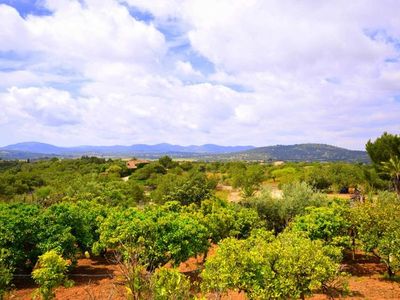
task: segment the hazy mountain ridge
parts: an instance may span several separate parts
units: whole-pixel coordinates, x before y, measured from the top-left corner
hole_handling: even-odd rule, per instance
[[[24,142],[10,145],[0,148],[0,150],[25,152],[42,154],[68,156],[92,154],[90,155],[111,155],[115,154],[120,155],[160,153],[180,153],[203,154],[229,153],[249,150],[255,148],[252,146],[221,146],[213,144],[195,145],[183,146],[164,143],[152,145],[142,144],[136,144],[129,146],[116,145],[112,146],[87,146],[65,147],[60,147],[49,144],[36,142]]]
[[[370,160],[366,151],[355,150],[351,150],[335,146],[323,144],[306,143],[308,144],[280,145],[260,147],[252,149],[231,155],[230,159],[264,160],[285,161],[337,161],[360,162],[369,162]]]
[[[39,158],[59,156],[60,157],[78,157],[84,155],[95,156],[118,157],[123,157],[136,156],[148,158],[157,158],[166,154],[176,158],[194,158],[208,160],[252,160],[275,161],[279,160],[288,161],[337,161],[360,162],[369,162],[369,157],[365,151],[352,150],[324,144],[310,144],[280,145],[263,147],[243,146],[221,146],[212,144],[183,146],[164,143],[155,145],[137,144],[129,146],[116,145],[114,146],[92,146],[60,147],[49,144],[33,142],[27,142],[7,146],[0,148],[0,158],[5,159],[16,159]]]

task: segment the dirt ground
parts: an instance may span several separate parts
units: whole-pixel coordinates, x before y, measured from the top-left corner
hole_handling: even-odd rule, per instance
[[[58,288],[56,291],[56,299],[65,300],[112,300],[119,300],[126,299],[125,292],[122,279],[119,272],[118,266],[103,258],[92,258],[90,259],[82,258],[78,260],[78,266],[75,268],[70,277],[75,283],[73,287],[67,288]],[[352,275],[348,280],[349,286],[349,294],[346,296],[341,296],[336,298],[355,299],[400,299],[400,283],[395,281],[390,281],[384,278],[385,267],[375,257],[358,252],[354,261],[347,257],[343,265],[343,270]],[[15,288],[6,299],[20,299],[27,300],[32,298],[32,294],[36,287],[32,280],[28,278],[20,278],[15,281]],[[201,267],[202,256],[190,259],[179,266],[179,270],[189,276],[194,280],[198,279],[196,271]],[[245,294],[241,293],[232,292],[222,298],[226,300],[246,300]],[[317,300],[328,299],[327,295],[321,294],[317,294],[307,299]],[[209,256],[215,252],[216,245],[210,251]],[[214,299],[213,295],[208,295],[207,299]]]
[[[70,279],[74,281],[74,286],[67,288],[61,287],[56,290],[56,299],[65,300],[85,299],[98,300],[109,299],[118,300],[126,299],[125,292],[122,279],[119,275],[118,266],[103,258],[99,257],[90,259],[82,258],[78,260],[78,265],[69,276]],[[37,287],[29,277],[21,277],[15,280],[15,288],[6,299],[19,299],[27,300],[32,299],[32,295]]]

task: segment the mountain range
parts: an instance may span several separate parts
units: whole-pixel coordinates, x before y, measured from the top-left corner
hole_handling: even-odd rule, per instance
[[[338,161],[361,162],[369,162],[368,154],[364,151],[350,150],[334,146],[323,144],[310,144],[280,145],[263,147],[245,146],[223,146],[212,144],[183,146],[164,143],[154,145],[140,144],[136,144],[129,146],[116,145],[114,146],[90,146],[60,147],[49,144],[36,142],[25,142],[6,146],[0,148],[0,159],[39,159],[47,157],[79,157],[84,155],[91,156],[116,157],[130,157],[134,156],[150,158],[156,158],[164,155],[168,155],[178,158],[194,158],[206,160],[260,160],[307,161]]]

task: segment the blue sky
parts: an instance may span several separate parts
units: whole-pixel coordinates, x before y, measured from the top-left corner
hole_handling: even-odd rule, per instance
[[[366,141],[377,137],[384,131],[400,133],[400,7],[395,0],[375,1],[371,0],[322,2],[306,1],[214,0],[36,0],[0,0],[0,135],[0,145],[33,140],[68,146],[84,144],[104,145],[166,142],[180,144],[264,145],[320,142],[356,149],[363,149]]]

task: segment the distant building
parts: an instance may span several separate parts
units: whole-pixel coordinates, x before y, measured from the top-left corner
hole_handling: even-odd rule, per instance
[[[135,159],[133,160],[129,160],[126,164],[127,168],[130,169],[137,169],[137,168],[149,163],[151,162],[147,160]]]

